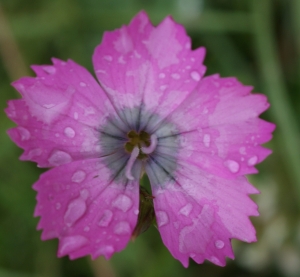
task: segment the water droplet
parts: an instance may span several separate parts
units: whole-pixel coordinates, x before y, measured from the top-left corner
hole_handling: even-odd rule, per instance
[[[224,162],[224,164],[232,173],[236,173],[238,172],[240,167],[239,163],[233,160],[228,160]]]
[[[54,166],[57,166],[71,162],[72,160],[71,156],[67,153],[63,151],[58,150],[54,150],[51,155],[49,159],[48,160],[49,163]]]
[[[66,225],[70,227],[71,226],[78,220],[83,216],[87,209],[85,200],[80,197],[76,199],[71,201],[64,216],[64,221],[66,224]]]
[[[252,156],[254,157],[249,158],[247,162],[248,166],[252,166],[256,164],[258,161],[258,157],[256,156]]]
[[[191,203],[186,204],[184,207],[182,207],[179,212],[179,213],[186,216],[189,216],[190,212],[191,212],[193,207]]]
[[[187,43],[186,41],[185,47],[186,49],[190,49],[191,47],[191,42],[189,40]]]
[[[51,109],[51,108],[55,107],[55,104],[44,104],[43,107],[47,109]]]
[[[56,68],[52,66],[44,66],[43,69],[46,73],[51,74],[55,74],[56,72]]]
[[[160,90],[164,91],[168,86],[166,85],[161,85],[160,88]]]
[[[115,251],[114,247],[110,245],[106,245],[106,246],[99,248],[96,252],[96,256],[104,255],[107,258],[109,258]]]
[[[24,141],[29,139],[30,137],[30,132],[26,129],[22,127],[18,127],[17,129],[21,137],[21,140]]]
[[[202,113],[205,114],[209,113],[208,112],[208,109],[206,108],[205,107]]]
[[[74,112],[74,119],[77,120],[78,118],[78,113],[76,112]]]
[[[122,222],[120,222],[115,225],[114,229],[114,233],[118,235],[126,235],[131,233],[131,229],[129,223],[124,221]]]
[[[239,153],[243,155],[247,154],[246,153],[246,148],[244,147],[240,147],[239,149]]]
[[[105,210],[98,223],[99,226],[103,227],[107,227],[110,223],[112,219],[113,215],[112,211],[108,210]]]
[[[33,149],[28,152],[28,159],[32,159],[33,157],[40,156],[42,153],[42,149],[38,148],[34,149]]]
[[[160,80],[161,79],[165,78],[165,73],[160,73],[159,76]]]
[[[67,137],[72,138],[75,136],[75,131],[70,127],[66,127],[64,131],[64,133]]]
[[[85,232],[87,232],[91,229],[90,228],[89,226],[85,226],[84,229]]]
[[[171,76],[172,78],[177,80],[180,79],[180,75],[178,73],[175,73],[171,74]]]
[[[112,56],[108,55],[104,56],[103,58],[108,61],[112,61],[113,60]]]
[[[137,208],[135,211],[134,209],[134,214],[137,215],[139,214],[139,210]]]
[[[169,219],[167,213],[163,211],[157,211],[156,214],[156,216],[158,227],[161,227],[165,225],[169,222]]]
[[[225,246],[225,243],[221,240],[217,240],[215,243],[216,248],[221,249]]]
[[[80,82],[80,86],[82,87],[86,87],[87,86],[86,83],[82,82]]]
[[[84,189],[80,191],[80,195],[82,199],[87,200],[87,199],[89,196],[89,191],[86,189]]]
[[[200,81],[201,77],[199,73],[196,71],[192,71],[190,75],[192,79],[196,81]]]
[[[62,256],[81,248],[87,244],[88,243],[88,239],[86,237],[79,235],[75,236],[71,236],[62,238],[60,242],[59,253],[60,256]]]
[[[80,183],[85,179],[86,175],[86,173],[84,171],[80,170],[78,171],[77,171],[73,174],[71,179],[73,182]]]
[[[194,253],[190,253],[190,257],[192,258],[196,257],[196,254]]]
[[[61,207],[61,203],[57,202],[55,205],[56,210],[59,210]]]
[[[221,265],[221,264],[218,258],[214,256],[212,256],[209,260],[213,263],[217,265]]]
[[[123,211],[123,212],[127,212],[131,207],[132,205],[132,201],[127,195],[121,194],[119,195],[118,195],[116,199],[112,202],[112,206],[117,208]]]
[[[203,140],[204,146],[208,148],[210,145],[210,135],[209,134],[205,134],[203,137]]]

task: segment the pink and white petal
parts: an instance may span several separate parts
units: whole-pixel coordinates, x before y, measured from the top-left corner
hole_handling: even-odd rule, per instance
[[[166,116],[181,103],[186,96],[194,89],[201,79],[205,71],[205,67],[203,63],[205,52],[203,48],[193,51],[192,52],[190,39],[181,25],[177,24],[168,16],[161,24],[156,27],[153,26],[145,12],[140,12],[131,22],[128,26],[124,26],[120,29],[110,32],[105,33],[101,44],[96,48],[93,58],[94,67],[98,78],[102,86],[107,92],[117,109],[121,110],[125,107],[135,107],[140,106],[142,102],[145,106],[145,110],[154,112],[159,104],[160,109],[156,112],[162,117]]]
[[[55,238],[59,238],[59,245],[58,256],[68,255],[73,259],[90,254],[94,259],[103,254],[108,260],[114,252],[121,251],[127,244],[136,225],[139,206],[139,186],[138,181],[129,181],[126,183],[119,183],[111,179],[109,170],[105,167],[99,159],[89,159],[91,160],[73,162],[52,169],[41,175],[40,179],[34,184],[34,189],[38,192],[37,199],[38,202],[35,211],[35,216],[41,216],[37,229],[43,229],[42,236],[43,240]]]
[[[234,258],[230,241],[234,238],[248,242],[256,241],[255,231],[248,217],[258,215],[256,204],[248,197],[248,194],[258,192],[247,181],[244,177],[239,177],[234,180],[229,180],[208,174],[191,164],[183,167],[179,167],[175,175],[175,181],[166,183],[159,186],[152,186],[154,198],[154,204],[157,220],[158,228],[164,243],[175,258],[181,261],[184,266],[187,267],[189,257],[193,258],[197,263],[201,263],[206,259],[220,266],[224,266],[226,262],[225,257]]]
[[[217,74],[203,79],[201,83],[197,88],[176,111],[170,117],[170,121],[176,122],[179,130],[179,156],[185,160],[190,159],[196,161],[198,166],[206,170],[211,173],[227,178],[233,178],[240,175],[256,173],[255,165],[265,159],[272,152],[259,145],[271,140],[271,134],[276,126],[257,117],[270,106],[269,105],[265,96],[258,94],[251,94],[251,87],[244,86],[234,78],[220,78]]]
[[[23,99],[15,100],[10,101],[6,113],[19,126],[8,131],[9,135],[16,144],[25,150],[20,159],[31,160],[37,162],[40,167],[47,167],[56,166],[74,160],[95,157],[99,156],[99,126],[105,123],[105,119],[108,113],[115,113],[109,101],[100,87],[90,74],[83,68],[71,61],[65,62],[54,60],[54,66],[33,66],[38,76],[34,78],[29,77],[23,78],[13,83],[14,87],[22,94]]]

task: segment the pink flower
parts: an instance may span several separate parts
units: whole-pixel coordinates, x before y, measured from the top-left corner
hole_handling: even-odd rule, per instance
[[[203,78],[205,67],[202,63],[205,55],[204,47],[191,51],[191,42],[183,27],[168,17],[157,27],[153,27],[145,13],[141,11],[129,25],[105,34],[102,43],[94,50],[93,63],[99,84],[89,72],[71,60],[65,62],[55,58],[51,66],[31,66],[38,77],[24,77],[12,84],[21,93],[22,99],[10,101],[6,113],[18,126],[7,131],[17,145],[25,150],[20,159],[34,161],[41,167],[52,167],[33,185],[38,194],[35,216],[41,216],[37,229],[43,229],[42,240],[59,238],[58,256],[69,255],[72,259],[91,254],[93,259],[101,255],[110,258],[114,252],[121,251],[127,244],[136,225],[139,211],[139,180],[145,171],[151,182],[157,225],[163,241],[174,257],[187,267],[189,256],[200,264],[206,259],[218,265],[225,266],[225,257],[234,258],[230,240],[234,238],[248,242],[256,241],[255,231],[248,217],[258,215],[256,204],[247,195],[259,192],[248,183],[244,175],[258,172],[254,166],[266,158],[271,152],[259,145],[270,140],[274,125],[257,117],[269,107],[265,96],[251,93],[252,88],[241,84],[234,78],[220,78],[218,74]]]

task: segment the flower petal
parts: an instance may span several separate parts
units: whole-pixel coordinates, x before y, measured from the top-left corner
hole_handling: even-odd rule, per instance
[[[202,64],[205,52],[203,47],[191,52],[191,42],[184,29],[181,25],[177,24],[169,17],[163,20],[161,24],[154,28],[145,12],[141,12],[132,20],[130,24],[112,32],[105,32],[102,43],[96,48],[93,58],[94,67],[98,78],[102,86],[106,91],[114,104],[118,110],[123,110],[125,106],[131,108],[146,105],[144,110],[154,112],[157,108],[157,113],[162,119],[178,106],[189,93],[193,90],[200,80],[205,72],[205,68]],[[126,122],[132,122],[128,118]]]
[[[252,187],[243,176],[233,180],[229,180],[208,174],[192,164],[183,166],[179,166],[175,176],[174,177],[175,181],[171,181],[161,186],[152,186],[152,190],[154,197],[154,205],[157,218],[158,228],[160,232],[164,243],[176,259],[180,260],[186,268],[188,265],[188,257],[193,258],[197,263],[201,263],[206,259],[218,265],[225,266],[225,257],[234,258],[230,242],[232,238],[250,242],[256,241],[255,231],[248,217],[252,215],[258,215],[256,204],[248,197],[248,193],[257,193],[257,190]],[[150,177],[151,185],[152,181]]]
[[[258,118],[259,115],[269,107],[265,96],[258,94],[250,94],[252,88],[243,85],[234,78],[220,78],[217,74],[203,79],[201,83],[197,88],[176,111],[170,117],[170,121],[176,123],[180,131],[178,137],[180,144],[178,157],[185,160],[190,160],[197,164],[200,168],[204,169],[211,173],[227,178],[234,178],[238,175],[256,173],[255,165],[265,159],[272,151],[259,146],[271,139],[275,125]]]
[[[116,181],[111,179],[109,170],[103,165],[99,159],[92,159],[85,161],[77,161],[54,168],[41,175],[40,179],[34,184],[34,189],[38,191],[37,199],[38,203],[35,210],[35,216],[41,216],[37,229],[43,229],[42,239],[46,239],[59,238],[59,256],[69,255],[72,259],[91,254],[93,259],[103,254],[108,260],[114,252],[122,250],[127,244],[136,225],[139,205],[139,186],[138,181],[133,181],[125,183],[116,183]]]
[[[37,74],[36,78],[28,77],[22,78],[12,84],[22,95],[23,99],[9,101],[9,106],[6,110],[7,115],[20,126],[8,131],[9,135],[16,144],[26,150],[20,158],[24,160],[31,160],[37,162],[40,167],[47,167],[56,166],[73,160],[77,160],[99,156],[100,149],[99,142],[99,134],[98,130],[99,126],[105,122],[105,116],[115,112],[108,99],[92,76],[82,67],[71,61],[65,62],[53,59],[54,66],[32,66]]]

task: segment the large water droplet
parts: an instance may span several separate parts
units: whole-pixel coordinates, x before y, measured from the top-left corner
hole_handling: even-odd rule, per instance
[[[46,73],[51,74],[55,74],[56,72],[56,68],[52,66],[44,66],[43,69]]]
[[[246,153],[246,148],[244,147],[240,147],[239,149],[239,153],[243,155],[247,154]]]
[[[122,222],[120,222],[115,225],[114,229],[114,233],[118,235],[126,235],[131,233],[131,229],[129,223],[124,221]]]
[[[64,133],[67,137],[72,138],[75,136],[75,132],[74,129],[70,128],[72,127],[67,127],[64,129]]]
[[[239,163],[233,160],[228,160],[224,162],[224,164],[232,173],[236,173],[238,172],[240,167]]]
[[[82,199],[87,200],[87,199],[89,195],[89,191],[86,189],[84,189],[80,191],[80,195]]]
[[[110,223],[112,219],[113,215],[112,211],[108,210],[105,210],[98,223],[99,226],[103,227],[107,227]]]
[[[255,165],[258,161],[258,157],[256,156],[252,156],[254,157],[249,158],[247,163],[250,167],[251,166]]]
[[[80,170],[78,171],[77,171],[73,174],[71,179],[73,182],[80,183],[85,179],[86,175],[86,173],[84,171]]]
[[[59,210],[61,207],[61,203],[57,202],[55,205],[56,210]]]
[[[107,259],[112,255],[115,251],[114,247],[110,245],[106,245],[106,246],[99,248],[96,252],[96,256],[104,255]]]
[[[63,151],[58,150],[54,150],[51,155],[49,159],[48,160],[49,163],[54,166],[57,166],[71,162],[72,160],[71,156],[67,153]]]
[[[79,235],[75,236],[71,236],[62,238],[60,242],[59,255],[62,256],[70,253],[76,250],[81,248],[87,244],[88,243],[88,239],[86,237]]]
[[[28,140],[30,137],[31,136],[29,131],[26,129],[22,127],[18,127],[17,129],[20,135],[22,141]]]
[[[163,211],[157,211],[156,214],[156,216],[158,227],[161,227],[165,225],[169,222],[169,219],[167,213]]]
[[[74,112],[74,119],[77,120],[78,118],[78,113],[76,112]]]
[[[80,86],[82,87],[86,87],[87,86],[86,83],[82,82],[80,82]]]
[[[127,195],[121,194],[112,202],[112,206],[117,208],[123,211],[123,212],[127,212],[131,207],[132,205],[132,201]]]
[[[193,207],[191,203],[189,203],[187,204],[179,210],[179,213],[186,216],[190,216],[189,215]]]
[[[159,76],[160,80],[161,79],[165,78],[165,73],[160,73]]]
[[[203,137],[203,140],[204,146],[208,148],[210,145],[210,141],[211,139],[209,134],[205,134]]]
[[[215,243],[216,248],[221,249],[225,246],[225,243],[221,240],[217,240]]]
[[[78,220],[83,216],[86,211],[87,208],[85,200],[80,197],[76,199],[71,201],[64,216],[64,221],[66,224],[66,225],[70,227],[71,226]]]
[[[199,73],[196,71],[192,71],[191,74],[190,73],[192,79],[196,81],[200,81],[201,77]]]

